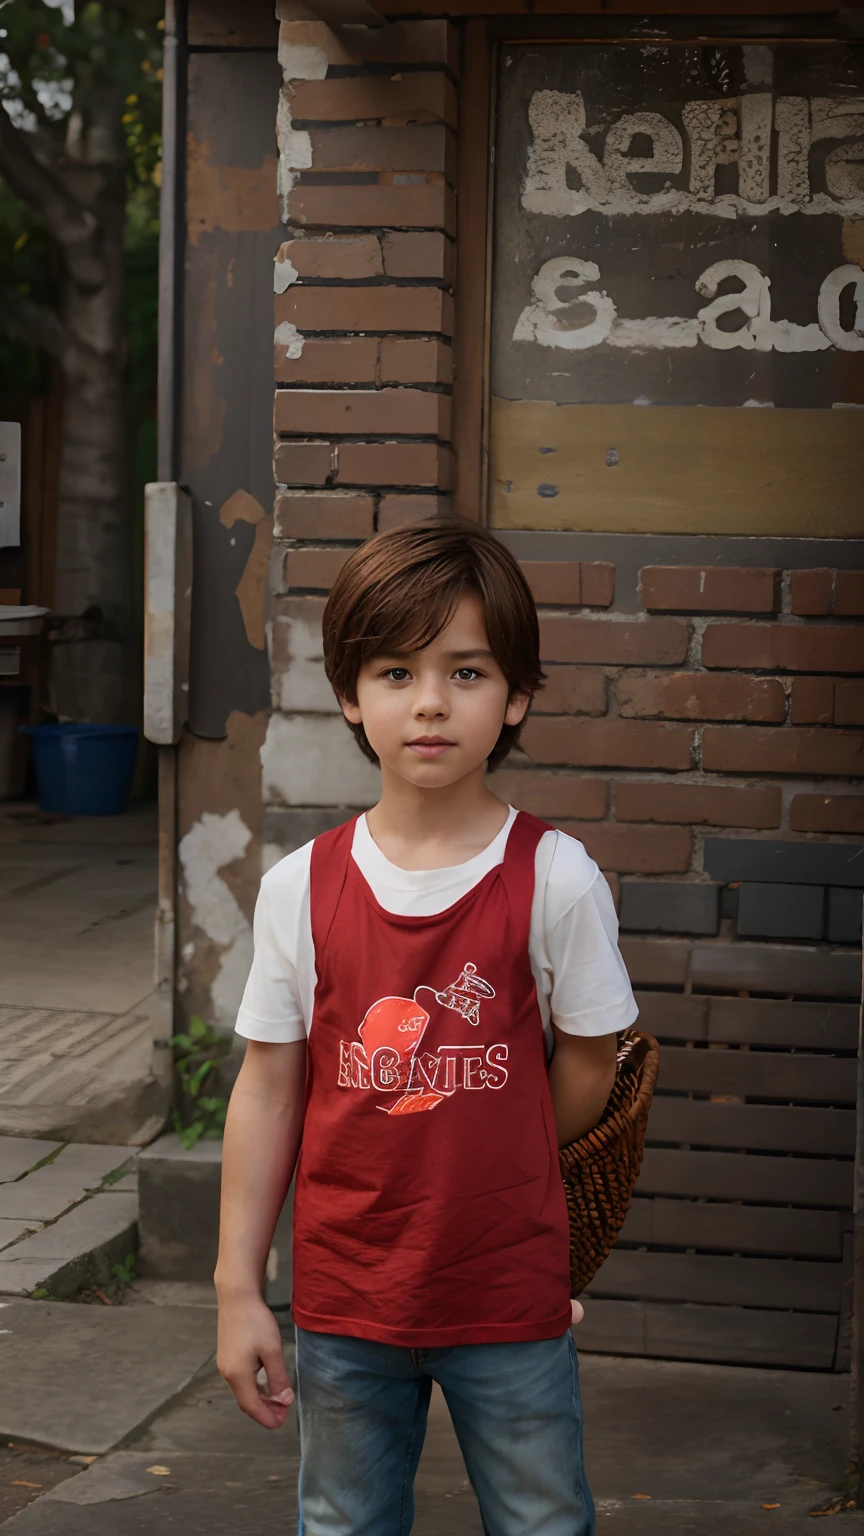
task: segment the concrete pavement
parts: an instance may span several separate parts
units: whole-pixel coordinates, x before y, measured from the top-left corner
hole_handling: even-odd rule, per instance
[[[73,1421],[75,1445],[116,1447],[88,1463],[26,1448],[22,1431],[5,1420],[0,1463],[0,1511],[33,1500],[0,1526],[10,1536],[110,1536],[162,1536],[175,1530],[186,1536],[285,1536],[294,1528],[299,1449],[294,1416],[280,1434],[268,1435],[241,1415],[213,1366],[214,1317],[209,1289],[152,1282],[116,1311],[55,1306],[50,1311],[87,1316],[88,1342],[70,1351],[69,1336],[40,1302],[13,1303],[33,1313],[21,1357],[29,1363],[19,1379],[27,1436],[58,1443],[58,1396]],[[757,1536],[763,1530],[798,1536],[814,1531],[812,1511],[835,1504],[845,1481],[847,1379],[839,1376],[584,1356],[581,1365],[586,1417],[586,1457],[598,1510],[598,1536]],[[443,1400],[436,1390],[417,1485],[415,1536],[483,1536],[480,1520]],[[840,1508],[828,1530],[864,1530],[864,1513]],[[202,1366],[191,1381],[182,1374],[193,1367],[196,1350]],[[118,1337],[126,1328],[136,1339],[132,1349]]]
[[[153,805],[134,809],[116,818],[47,817],[31,806],[0,806],[0,1134],[143,1145],[160,1131],[167,1112],[169,1085],[160,1061],[154,1065],[153,1037],[165,1029],[155,988],[153,927],[156,899],[156,814]]]

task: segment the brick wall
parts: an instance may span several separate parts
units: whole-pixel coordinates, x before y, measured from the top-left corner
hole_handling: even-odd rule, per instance
[[[623,948],[645,1025],[662,1039],[663,1063],[640,1187],[620,1243],[597,1278],[579,1342],[586,1348],[768,1365],[842,1366],[848,1355],[848,1296],[861,898],[864,881],[864,685],[864,548],[839,541],[510,532],[500,535],[521,559],[540,611],[546,685],[525,728],[522,747],[492,779],[499,793],[579,837],[607,874],[619,906]],[[444,20],[332,31],[320,21],[283,21],[281,35],[280,175],[287,234],[275,266],[275,516],[270,633],[272,712],[262,753],[265,859],[268,863],[376,799],[379,774],[357,751],[323,676],[320,625],[326,594],[348,552],[374,532],[449,506],[455,471],[451,432],[458,32]]]
[[[275,535],[272,592],[273,718],[264,757],[270,838],[278,852],[369,801],[377,778],[348,738],[320,670],[320,599],[352,548],[375,531],[449,507],[454,475],[451,429],[457,96],[460,38],[450,23],[440,19],[334,31],[322,22],[284,20],[280,28],[280,57],[284,78],[279,118],[280,180],[287,236],[275,263]],[[299,818],[286,810],[301,805]]]

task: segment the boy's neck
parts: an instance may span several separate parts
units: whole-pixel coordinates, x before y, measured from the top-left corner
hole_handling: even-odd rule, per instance
[[[486,787],[485,771],[481,769],[452,785],[436,789],[427,789],[412,784],[383,767],[382,772],[382,795],[378,803],[367,815],[367,825],[372,838],[390,863],[407,870],[444,868],[465,862],[483,851],[506,823],[509,808]]]

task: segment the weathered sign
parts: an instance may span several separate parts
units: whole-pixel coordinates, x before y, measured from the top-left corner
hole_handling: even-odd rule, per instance
[[[864,436],[864,295],[864,50],[839,44],[714,46],[671,45],[642,39],[619,44],[525,44],[501,49],[496,128],[492,327],[491,516],[500,526],[843,535],[860,529]],[[740,407],[782,407],[758,417]]]
[[[850,49],[752,46],[724,49],[638,45],[506,49],[501,74],[497,155],[494,392],[512,398],[675,404],[768,404],[811,407],[864,402],[864,369],[837,355],[864,351],[864,120],[864,66]]]

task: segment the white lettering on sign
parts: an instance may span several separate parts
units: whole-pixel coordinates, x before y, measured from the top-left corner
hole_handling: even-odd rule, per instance
[[[520,313],[512,339],[575,352],[604,344],[636,350],[695,347],[700,342],[715,350],[743,349],[764,352],[796,353],[827,350],[864,351],[864,270],[852,264],[840,266],[826,276],[819,291],[817,306],[818,322],[803,325],[771,317],[770,280],[754,264],[738,259],[721,260],[711,265],[696,281],[696,292],[711,301],[692,318],[668,317],[620,318],[613,301],[604,290],[584,286],[600,282],[600,270],[595,263],[572,257],[556,257],[544,263],[532,282],[533,301]],[[853,327],[847,330],[841,320],[841,296],[851,285],[854,308]],[[743,315],[742,326],[720,326],[722,316]],[[727,279],[737,279],[741,287],[719,295],[718,290]]]
[[[710,212],[730,219],[779,211],[785,213],[864,215],[864,99],[839,100],[753,93],[735,99],[688,101],[681,110],[689,154],[678,130],[663,114],[646,111],[623,115],[607,130],[602,156],[585,139],[586,111],[583,93],[537,90],[529,102],[529,119],[533,134],[522,192],[522,206],[530,212],[564,218],[592,210],[608,214]],[[814,143],[841,140],[825,157],[825,193],[811,191],[809,154]],[[717,168],[733,164],[738,167],[738,192],[716,195]],[[638,178],[647,175],[682,178],[687,164],[687,185],[667,180],[662,190],[640,191]],[[636,137],[650,141],[651,154],[631,155],[628,150]],[[579,187],[568,186],[568,172],[575,172]],[[777,138],[776,165],[772,171],[773,135]]]

